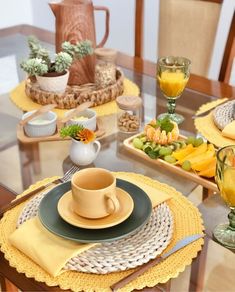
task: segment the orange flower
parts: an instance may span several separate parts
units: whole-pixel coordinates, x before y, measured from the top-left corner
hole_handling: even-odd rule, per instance
[[[94,139],[95,141],[95,133],[92,131],[86,128],[78,132],[76,136],[76,140],[80,141],[86,144],[92,142]]]

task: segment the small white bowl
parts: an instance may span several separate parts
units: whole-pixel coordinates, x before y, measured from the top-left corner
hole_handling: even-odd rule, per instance
[[[89,109],[85,109],[85,110],[80,112],[73,118],[67,122],[67,126],[68,125],[76,124],[81,125],[85,128],[87,128],[93,131],[97,130],[96,129],[96,112],[93,110]],[[84,117],[88,119],[83,120],[75,119],[80,117]],[[71,110],[67,112],[65,114],[66,117],[72,110]]]
[[[50,136],[54,134],[56,130],[56,124],[57,116],[54,112],[50,111],[36,117],[28,122],[24,127],[25,133],[26,131],[27,136],[32,137]],[[36,110],[25,113],[22,118],[23,119],[24,119],[30,115],[35,112],[35,111]]]

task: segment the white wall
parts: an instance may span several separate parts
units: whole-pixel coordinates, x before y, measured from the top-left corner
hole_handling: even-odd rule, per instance
[[[144,44],[143,53],[144,59],[156,62],[157,58],[157,52],[158,28],[159,4],[159,0],[148,0],[143,3],[145,3],[144,10],[144,21],[145,19],[144,26]]]
[[[3,1],[5,0],[0,0],[0,29],[17,25],[24,24],[31,24],[32,22],[31,4],[31,0],[11,0]]]
[[[50,2],[61,2],[52,0],[51,1],[45,0],[29,0],[30,4],[30,13],[32,17],[31,25],[47,30],[51,31],[55,31],[55,22],[54,15],[51,9],[48,4]]]
[[[134,54],[134,22],[135,0],[93,0],[93,4],[97,6],[105,6],[109,8],[110,12],[110,32],[108,40],[105,46],[108,47],[115,48],[119,51],[132,55]],[[51,31],[55,31],[55,20],[54,15],[48,5],[49,0],[29,0],[31,4],[32,25]],[[98,44],[103,37],[105,26],[105,13],[101,11],[95,12],[96,29],[97,39]],[[55,2],[61,2],[59,1],[52,1]]]
[[[1,5],[0,14],[0,29],[3,28],[21,24],[27,24],[51,31],[55,31],[55,20],[54,16],[47,2],[60,2],[60,0],[7,0]],[[108,7],[110,11],[110,33],[105,47],[115,48],[120,51],[129,55],[134,55],[134,40],[135,4],[135,0],[93,0],[94,5]],[[149,0],[145,2],[145,19],[147,19],[144,29],[144,58],[149,60],[156,61],[157,29],[157,9],[159,0]],[[97,41],[98,44],[104,35],[105,23],[105,16],[104,12],[97,11],[95,14]]]
[[[109,8],[110,12],[110,32],[108,40],[105,46],[117,49],[118,51],[126,53],[130,55],[134,55],[134,31],[135,9],[135,0],[93,0],[94,5],[101,6],[105,6]],[[104,26],[105,28],[104,20],[104,16],[102,12],[95,12],[97,37],[97,41],[101,40],[104,33]]]

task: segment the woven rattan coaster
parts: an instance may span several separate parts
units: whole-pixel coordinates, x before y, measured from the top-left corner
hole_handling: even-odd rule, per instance
[[[137,232],[123,239],[117,240],[110,243],[104,243],[88,250],[74,257],[67,262],[65,269],[98,274],[105,274],[130,269],[141,265],[156,257],[158,255],[167,247],[171,239],[173,231],[173,218],[170,209],[166,203],[162,203],[154,209],[149,221]],[[33,198],[27,203],[19,217],[17,224],[18,228],[21,224],[37,215],[39,205],[45,194],[45,192]]]
[[[216,126],[221,130],[223,130],[227,124],[231,123],[234,119],[235,121],[235,100],[231,101],[229,101],[224,104],[217,106],[213,112],[213,119]]]

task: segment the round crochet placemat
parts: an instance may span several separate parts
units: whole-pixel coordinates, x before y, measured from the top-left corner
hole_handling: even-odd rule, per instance
[[[31,98],[26,95],[25,90],[25,81],[23,81],[15,88],[11,91],[10,96],[11,99],[14,104],[23,111],[29,111],[33,110],[38,109],[42,106],[41,105],[34,102],[33,102]],[[101,116],[113,114],[117,113],[118,109],[118,106],[117,106],[115,101],[111,101],[102,105],[91,108],[96,111],[97,115],[97,116]],[[134,83],[128,79],[124,79],[124,90],[123,95],[128,95],[139,96],[140,92],[139,87]],[[52,110],[56,113],[59,118],[60,118],[64,117],[64,113],[68,110],[58,109],[57,109]]]
[[[230,145],[235,143],[235,140],[227,138],[222,136],[221,132],[217,127],[214,122],[213,118],[213,114],[211,111],[209,114],[204,117],[196,118],[194,122],[196,128],[198,132],[199,132],[211,143],[212,143],[218,147],[222,147]],[[220,100],[213,101],[202,105],[196,113],[197,114],[201,113],[212,108],[217,105],[226,100],[227,99],[218,99]]]
[[[168,245],[171,239],[173,231],[173,218],[170,209],[166,203],[162,203],[154,209],[148,222],[138,231],[134,234],[122,239],[114,241],[111,243],[107,242],[90,249],[70,259],[66,264],[65,269],[98,274],[105,274],[113,272],[122,271],[129,269],[134,268],[143,264],[154,258],[161,253]],[[29,201],[24,208],[18,220],[17,225],[18,226],[37,215],[39,205],[46,192],[45,193],[38,195]]]
[[[6,258],[11,266],[16,268],[18,272],[23,273],[29,278],[33,278],[40,282],[44,282],[49,286],[60,286],[61,289],[70,289],[74,291],[94,291],[101,292],[110,291],[110,286],[133,271],[127,271],[112,273],[105,275],[100,275],[71,271],[67,271],[56,277],[51,276],[25,255],[9,244],[8,239],[9,235],[15,230],[18,217],[24,206],[24,202],[10,211],[6,212],[0,222],[0,247]],[[196,234],[202,234],[204,229],[200,213],[196,207],[186,198],[180,193],[173,188],[145,176],[139,174],[133,173],[117,172],[116,176],[121,179],[128,180],[133,179],[156,189],[156,194],[158,189],[170,194],[172,198],[168,203],[173,215],[174,221],[174,231],[172,240],[166,249],[166,252],[173,247],[177,241],[189,235]],[[191,264],[193,259],[201,249],[203,244],[203,239],[199,239],[175,253],[159,264],[154,267],[121,289],[119,291],[131,291],[135,289],[141,289],[147,286],[152,287],[159,283],[166,283],[169,279],[177,277],[179,273],[185,270],[186,266]],[[39,182],[31,186],[29,189],[19,196],[23,196],[29,191],[47,183],[55,179],[57,177],[52,177]]]

